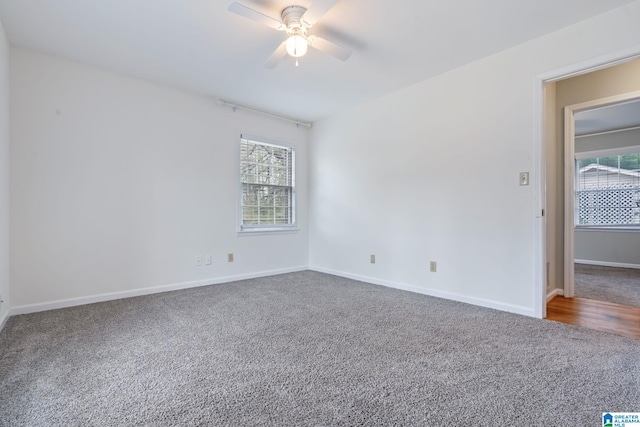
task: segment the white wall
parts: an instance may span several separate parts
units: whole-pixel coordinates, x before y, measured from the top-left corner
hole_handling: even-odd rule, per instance
[[[9,135],[9,44],[2,24],[0,21],[0,297],[4,302],[0,304],[0,330],[7,316],[11,304],[10,285],[10,263],[9,256],[10,234],[9,184],[10,176],[9,167],[10,169],[9,156],[10,150]]]
[[[640,268],[640,232],[607,231],[597,230],[588,230],[582,231],[576,230],[574,238],[575,240],[575,261],[597,265],[614,266],[634,268]]]
[[[311,217],[310,264],[313,268],[526,314],[535,315],[535,264],[536,188],[518,186],[518,172],[530,170],[533,183],[539,179],[533,172],[535,156],[534,131],[534,99],[536,75],[635,45],[640,41],[640,1],[630,5],[484,59],[415,85],[316,124],[311,132],[310,207]],[[428,273],[428,260],[438,261],[438,273]],[[370,265],[368,256],[374,252],[378,263]]]
[[[640,231],[624,231],[584,230],[576,229],[574,233],[574,255],[576,260],[589,262],[594,264],[607,265],[634,266],[640,268]],[[584,152],[613,148],[618,148],[632,146],[640,146],[640,128],[623,131],[579,137],[575,138],[575,153]]]
[[[289,123],[218,105],[215,99],[194,95],[18,48],[11,48],[12,129],[11,156],[12,271],[12,305],[19,312],[89,301],[97,295],[118,296],[134,295],[142,288],[169,286],[189,286],[307,267],[308,263],[307,182],[307,129]],[[238,137],[241,132],[291,143],[296,149],[299,233],[237,237]],[[210,254],[215,258],[212,266],[195,267],[195,256]],[[227,263],[228,252],[235,253],[235,263]]]

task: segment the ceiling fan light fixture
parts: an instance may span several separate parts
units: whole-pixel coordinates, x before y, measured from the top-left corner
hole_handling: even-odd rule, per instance
[[[269,69],[275,68],[279,61],[288,56],[295,58],[295,63],[298,67],[298,58],[305,56],[310,45],[316,50],[330,55],[342,61],[347,60],[351,54],[351,50],[338,45],[330,41],[312,34],[308,34],[308,30],[313,27],[317,22],[338,0],[309,0],[313,3],[308,8],[297,5],[288,6],[281,10],[280,19],[270,16],[235,1],[229,5],[228,10],[242,16],[266,25],[276,30],[286,32],[286,39],[281,42],[266,62],[264,66]]]
[[[308,47],[308,42],[303,36],[299,35],[291,35],[287,40],[286,45],[286,49],[288,54],[293,57],[300,57],[306,54]]]

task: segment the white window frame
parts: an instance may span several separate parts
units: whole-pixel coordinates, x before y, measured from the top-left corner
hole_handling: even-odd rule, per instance
[[[594,157],[606,157],[629,154],[640,153],[640,145],[623,147],[589,151],[585,152],[578,152],[574,154],[574,162],[575,166],[574,171],[574,198],[578,191],[579,168],[577,166],[577,161]],[[640,225],[632,224],[610,225],[595,225],[579,224],[578,213],[579,206],[578,208],[577,202],[574,206],[574,228],[577,230],[592,230],[596,231],[600,230],[621,231],[636,231],[640,232]]]
[[[237,227],[238,235],[252,235],[282,233],[294,233],[298,231],[296,217],[296,157],[295,148],[292,144],[267,138],[244,134],[239,134],[237,150],[238,182],[238,204]],[[274,224],[244,225],[244,214],[243,197],[244,193],[242,175],[242,146],[243,140],[249,141],[258,144],[291,150],[291,186],[290,209],[290,224]]]

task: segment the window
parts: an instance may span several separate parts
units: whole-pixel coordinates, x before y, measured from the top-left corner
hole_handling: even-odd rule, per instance
[[[640,147],[631,147],[631,149],[611,150],[599,152],[583,153],[576,154],[576,178],[575,193],[576,203],[575,222],[577,227],[599,226],[614,227],[619,226],[630,227],[640,227]]]
[[[255,140],[242,135],[240,147],[241,216],[240,231],[257,231],[291,229],[295,229],[295,153],[293,148]]]

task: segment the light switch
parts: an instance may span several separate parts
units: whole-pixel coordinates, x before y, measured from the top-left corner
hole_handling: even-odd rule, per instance
[[[519,182],[520,180],[520,186],[525,186],[529,185],[529,173],[527,172],[521,172]]]

